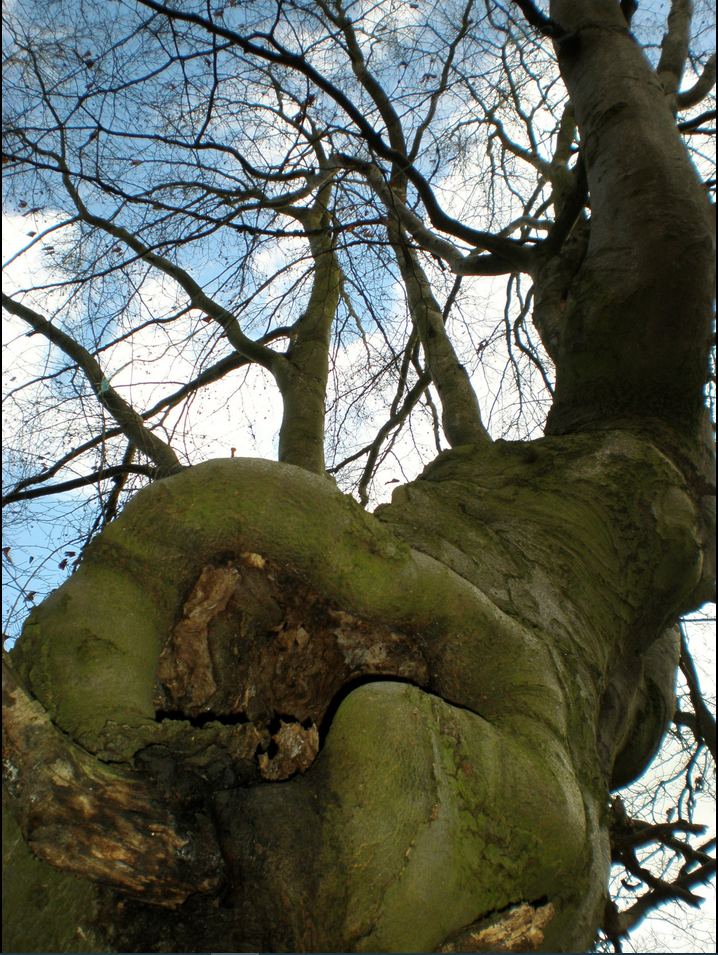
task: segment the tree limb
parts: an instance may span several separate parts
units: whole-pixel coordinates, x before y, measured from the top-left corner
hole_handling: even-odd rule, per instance
[[[555,39],[561,39],[567,34],[563,27],[551,18],[544,15],[534,4],[531,0],[514,0],[514,3],[519,7],[528,23],[536,29],[543,35]]]
[[[331,471],[339,471],[345,464],[369,451],[369,456],[361,477],[358,489],[362,506],[366,507],[368,500],[367,488],[372,476],[381,445],[384,439],[391,430],[401,425],[416,404],[425,388],[430,384],[432,378],[430,372],[425,372],[408,392],[404,401],[399,409],[382,425],[372,443]]]
[[[170,395],[156,403],[152,408],[140,414],[142,421],[147,421],[161,411],[174,407],[183,399],[201,387],[219,380],[230,371],[249,364],[249,360],[234,352],[206,369],[189,382]],[[3,507],[9,497],[13,497],[19,492],[33,485],[50,479],[71,461],[105,441],[124,433],[121,427],[104,430],[95,437],[74,448],[55,462],[52,466],[37,474],[18,482],[10,493],[3,498]],[[274,330],[259,340],[264,343],[277,337],[287,337],[290,333],[288,326]]]
[[[709,58],[701,74],[695,84],[689,89],[678,93],[676,97],[677,106],[679,110],[684,110],[698,104],[709,94],[716,82],[716,72],[717,64],[715,52]]]
[[[274,373],[281,356],[244,335],[235,316],[214,301],[188,273],[174,262],[152,251],[131,232],[105,218],[91,213],[85,205],[72,181],[70,173],[63,159],[55,154],[49,153],[57,163],[65,186],[83,221],[122,241],[143,259],[174,280],[188,295],[194,307],[202,310],[222,327],[228,340],[237,351],[248,359],[261,365]]]
[[[144,465],[139,465],[128,463],[118,465],[100,469],[87,475],[46,487],[23,491],[13,491],[2,497],[2,506],[24,500],[28,500],[72,490],[98,483],[104,480],[130,474],[140,474],[153,478],[157,476],[157,469]]]
[[[86,349],[40,314],[2,293],[2,304],[5,309],[28,323],[35,332],[41,334],[65,353],[81,368],[92,387],[100,404],[108,410],[129,440],[158,466],[158,476],[165,476],[181,469],[182,465],[171,447],[145,426],[139,414],[118,393],[110,384],[98,362]]]
[[[447,439],[452,447],[469,444],[477,444],[492,440],[482,422],[478,401],[466,370],[459,361],[445,328],[445,321],[415,250],[411,247],[395,216],[389,215],[388,233],[404,283],[410,315],[419,335],[426,358],[427,367],[438,390],[442,406],[442,425]]]
[[[708,748],[715,763],[716,760],[716,720],[706,705],[700,687],[700,682],[687,643],[684,627],[681,625],[681,652],[679,665],[688,686],[691,703],[694,709],[696,726],[693,730],[697,740],[704,743]]]
[[[234,42],[245,52],[266,61],[287,67],[302,74],[337,103],[357,127],[368,147],[378,155],[396,165],[416,189],[435,228],[457,237],[476,247],[507,257],[521,244],[511,240],[470,228],[447,214],[441,208],[428,181],[410,162],[404,153],[387,144],[382,137],[366,119],[362,113],[342,91],[323,76],[303,57],[288,50],[272,35],[262,36],[274,49],[258,44],[206,18],[193,13],[174,9],[155,0],[137,0],[143,5],[172,19],[194,24]]]
[[[357,170],[365,177],[387,209],[398,217],[402,225],[421,247],[445,260],[457,275],[497,275],[520,271],[527,272],[531,271],[535,250],[517,241],[504,253],[492,253],[483,256],[474,251],[466,254],[451,242],[437,235],[427,228],[419,217],[408,208],[401,195],[390,187],[378,166],[342,153],[336,153],[334,159],[346,168]]]
[[[667,20],[667,28],[661,43],[661,56],[656,71],[667,96],[674,97],[677,92],[684,71],[688,53],[692,7],[692,0],[672,0],[671,8]]]
[[[680,132],[687,133],[695,131],[700,126],[707,121],[716,119],[717,114],[717,110],[710,110],[702,113],[698,116],[690,120],[678,124],[677,128]]]

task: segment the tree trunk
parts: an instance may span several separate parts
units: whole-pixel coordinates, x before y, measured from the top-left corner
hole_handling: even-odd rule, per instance
[[[85,551],[79,571],[30,615],[5,677],[6,795],[13,815],[8,865],[14,899],[7,945],[19,951],[586,951],[603,920],[610,863],[608,792],[640,775],[656,751],[674,707],[678,615],[700,605],[711,590],[715,564],[714,517],[703,425],[712,292],[714,226],[699,181],[680,144],[666,99],[612,0],[554,4],[559,62],[575,111],[591,198],[590,234],[560,288],[547,289],[557,262],[545,262],[537,277],[537,297],[551,314],[558,384],[545,438],[531,442],[482,441],[445,452],[373,516],[322,477],[289,464],[243,459],[212,460],[157,482],[139,494]],[[338,279],[326,294],[334,311]]]
[[[589,428],[629,427],[650,434],[656,442],[690,458],[703,441],[704,400],[711,336],[715,266],[715,211],[675,129],[675,121],[661,84],[627,30],[619,4],[602,0],[589,3],[555,3],[554,15],[568,33],[557,45],[559,63],[578,125],[591,202],[590,240],[581,268],[562,293],[563,307],[560,350],[556,356],[557,382],[547,433],[561,433]]]
[[[691,602],[702,571],[697,512],[677,468],[648,442],[622,431],[461,448],[445,453],[374,518],[325,480],[292,466],[245,459],[213,460],[142,491],[89,548],[77,573],[31,615],[12,664],[59,728],[96,756],[94,774],[136,771],[138,791],[89,812],[81,822],[84,839],[67,837],[74,807],[98,789],[75,775],[64,825],[47,826],[31,807],[54,780],[20,773],[11,801],[36,855],[83,877],[94,876],[92,846],[102,839],[104,859],[117,857],[112,841],[126,852],[108,890],[96,898],[98,917],[71,927],[117,951],[150,950],[390,951],[434,951],[476,921],[526,902],[553,906],[542,930],[549,950],[580,951],[589,947],[601,920],[609,865],[606,799],[614,764],[623,783],[640,773],[654,753],[671,712],[677,642],[668,634],[656,660],[655,639]],[[140,791],[155,795],[146,823],[162,848],[152,860],[145,846],[128,846],[126,822]],[[196,882],[179,885],[168,844],[195,867]],[[221,857],[217,884],[207,885],[199,861]],[[70,938],[57,950],[76,951]]]

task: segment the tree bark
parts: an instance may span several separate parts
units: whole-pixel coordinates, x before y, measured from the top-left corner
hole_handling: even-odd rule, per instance
[[[279,460],[319,474],[325,473],[324,440],[325,406],[332,327],[339,299],[341,272],[335,249],[335,238],[330,226],[329,201],[332,187],[324,186],[311,209],[292,208],[290,214],[301,222],[306,231],[314,267],[311,295],[305,311],[293,327],[292,339],[285,360],[277,362],[274,374],[283,399],[283,416],[279,438]]]
[[[226,871],[219,890],[202,886],[177,910],[169,874],[163,904],[139,884],[124,890],[121,911],[114,892],[102,897],[113,908],[111,950],[150,950],[168,937],[177,950],[210,950],[230,941],[236,950],[432,951],[486,915],[545,898],[556,912],[540,930],[550,950],[579,951],[589,947],[602,916],[609,861],[605,804],[614,763],[623,777],[639,774],[650,759],[672,709],[673,683],[650,669],[651,646],[677,614],[691,605],[702,567],[697,512],[677,469],[646,440],[618,432],[459,448],[445,453],[374,518],[323,479],[291,466],[240,458],[207,462],[139,493],[88,549],[77,573],[32,615],[13,656],[14,667],[52,719],[100,761],[137,774],[137,788],[159,791],[168,813],[186,809],[212,820]],[[665,701],[660,707],[640,705],[647,687]],[[22,792],[13,807],[29,838]],[[108,812],[108,825],[121,837],[120,822]]]
[[[606,0],[579,3],[554,2],[551,14],[568,32],[557,44],[559,65],[570,96],[578,126],[591,199],[591,226],[587,251],[578,274],[561,295],[564,301],[560,353],[556,356],[557,382],[546,432],[561,433],[583,429],[617,427],[642,430],[673,453],[692,457],[703,443],[704,391],[707,378],[715,266],[715,216],[696,172],[676,132],[674,117],[660,82],[629,33],[618,5]]]
[[[480,421],[470,414],[474,440],[443,453],[411,484],[396,489],[391,505],[367,514],[322,475],[322,460],[314,432],[310,458],[282,443],[283,462],[218,459],[179,472],[140,492],[85,550],[79,570],[33,612],[11,656],[4,713],[10,758],[3,765],[16,907],[10,933],[23,951],[586,951],[604,918],[610,857],[608,792],[641,774],[658,747],[673,709],[679,644],[674,622],[714,592],[715,491],[703,398],[710,333],[715,239],[710,207],[677,135],[667,95],[629,34],[619,5],[610,0],[553,3],[557,56],[575,113],[591,199],[591,221],[578,227],[570,253],[538,264],[536,296],[558,380],[545,438],[530,443],[480,440]],[[312,247],[324,291],[300,328],[301,374],[323,376],[313,367],[315,335],[326,346],[340,282],[332,248]],[[67,903],[61,927],[39,926],[33,891],[39,883]],[[36,776],[32,754],[46,757]]]

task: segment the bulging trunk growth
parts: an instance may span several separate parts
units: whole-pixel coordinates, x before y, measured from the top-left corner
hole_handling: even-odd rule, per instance
[[[58,728],[95,756],[88,777],[74,770],[60,792],[50,769],[26,777],[21,766],[13,806],[36,855],[81,877],[92,876],[101,825],[105,880],[115,887],[99,908],[124,897],[107,950],[149,949],[170,937],[176,950],[207,950],[230,941],[236,950],[431,951],[488,930],[487,915],[508,933],[509,912],[520,903],[532,906],[528,926],[549,950],[578,951],[588,948],[601,921],[609,863],[606,799],[614,772],[621,784],[643,772],[671,716],[676,643],[667,627],[692,600],[702,569],[698,514],[678,469],[651,444],[624,431],[460,448],[447,452],[373,517],[324,479],[288,465],[241,459],[210,461],[142,491],[89,549],[77,574],[31,615],[12,666]],[[141,797],[154,848],[128,842],[126,832]],[[37,799],[50,793],[62,821],[52,827],[38,825]],[[52,765],[75,765],[75,745],[60,733]],[[87,915],[80,928],[89,937],[103,939],[102,925]],[[182,879],[170,875],[179,853],[186,871]],[[98,778],[118,795],[109,805]]]

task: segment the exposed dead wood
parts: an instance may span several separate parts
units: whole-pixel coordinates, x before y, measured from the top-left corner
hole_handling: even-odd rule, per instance
[[[219,886],[223,878],[223,863],[209,818],[184,809],[150,786],[142,775],[110,767],[84,751],[55,728],[43,707],[26,692],[3,654],[3,786],[10,805],[34,854],[39,858],[78,877],[104,883],[129,894],[168,907],[176,907],[194,893],[211,891]]]
[[[449,942],[444,944],[438,951],[442,953],[505,953],[533,952],[544,942],[543,929],[555,914],[553,905],[549,904],[540,907],[524,904],[478,922],[462,930]]]
[[[362,675],[390,675],[425,687],[429,670],[415,637],[332,607],[305,584],[260,555],[247,553],[218,567],[206,566],[184,604],[182,619],[176,624],[162,652],[154,701],[158,710],[191,718],[209,714],[219,717],[241,716],[250,721],[267,722],[281,716],[285,720],[318,727],[335,695],[351,680]]]

